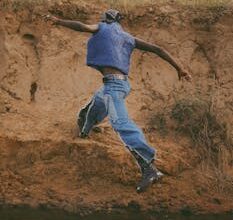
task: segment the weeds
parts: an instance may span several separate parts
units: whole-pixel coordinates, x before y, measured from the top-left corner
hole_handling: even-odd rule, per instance
[[[232,2],[232,0],[98,0],[107,3],[110,7],[121,8],[122,8],[126,11],[128,11],[133,8],[140,6],[144,6],[156,4],[166,4],[170,3],[177,4],[193,6],[193,7],[204,6],[210,7],[223,6],[230,2]],[[0,8],[3,8],[9,5],[17,10],[29,5],[33,6],[38,5],[46,5],[51,4],[68,2],[60,0],[3,0],[1,1],[0,2]],[[70,0],[69,2],[73,4],[80,3],[81,1],[79,0]]]
[[[227,161],[224,161],[228,158],[226,155],[228,151],[232,152],[231,145],[231,141],[229,136],[228,138],[228,132],[226,124],[218,121],[215,114],[211,110],[212,106],[210,102],[198,101],[191,102],[190,100],[181,100],[175,104],[172,110],[171,114],[171,118],[175,120],[177,124],[176,130],[190,137],[200,153],[201,158],[207,162],[211,167],[216,168],[222,172],[226,166]]]
[[[219,152],[219,147],[222,143],[226,146],[230,146],[230,141],[228,135],[227,127],[225,123],[218,121],[215,114],[211,110],[212,104],[209,102],[198,100],[199,101],[181,100],[176,103],[172,109],[171,118],[177,122],[177,126],[176,130],[190,136],[192,140],[195,145],[200,145],[205,146],[213,152]]]
[[[164,110],[163,113],[159,113],[153,116],[150,121],[150,126],[156,128],[160,133],[165,134],[164,131],[168,130],[169,119],[173,124],[175,123],[174,129],[178,134],[190,137],[193,143],[193,147],[199,152],[199,156],[201,160],[201,168],[208,173],[213,171],[213,178],[217,184],[218,190],[223,190],[226,185],[232,184],[233,180],[227,173],[232,164],[233,158],[232,139],[229,134],[230,127],[225,123],[219,120],[213,110],[213,106],[212,102],[198,99],[192,100],[183,99],[181,100],[177,100],[175,104],[171,107],[169,111]]]
[[[207,7],[222,6],[232,1],[230,0],[176,0],[170,1],[172,0],[101,0],[111,5],[109,6],[129,8],[139,6],[145,5],[149,5],[161,3],[163,4],[170,3],[176,3],[184,5],[194,6],[209,6]]]
[[[163,113],[159,113],[154,115],[153,116],[150,121],[149,124],[150,129],[155,129],[159,131],[162,136],[166,136],[166,135],[168,132],[167,125],[167,121],[166,116],[164,112],[161,112]]]

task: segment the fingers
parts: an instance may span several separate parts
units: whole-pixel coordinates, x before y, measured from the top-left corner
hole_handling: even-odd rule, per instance
[[[178,74],[179,81],[180,81],[185,77],[186,73],[183,71],[179,71]]]
[[[192,78],[190,74],[188,74],[184,77],[185,79],[186,80],[190,82],[192,81]]]
[[[42,18],[46,21],[51,20],[51,15],[47,14],[48,15],[42,15]]]
[[[190,74],[185,71],[181,71],[181,73],[180,71],[178,75],[179,79],[180,80],[184,79],[188,81],[192,81],[192,78]]]
[[[53,22],[54,25],[59,19],[56,17],[52,15],[48,14],[46,15],[42,15],[42,16],[45,21],[49,21]]]

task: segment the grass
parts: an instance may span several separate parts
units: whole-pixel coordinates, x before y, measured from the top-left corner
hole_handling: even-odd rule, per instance
[[[212,7],[213,6],[217,6],[224,5],[232,1],[233,0],[172,0],[174,1],[168,0],[104,0],[102,1],[106,2],[112,6],[116,7],[118,6],[122,6],[127,8],[129,7],[133,7],[142,5],[146,5],[151,4],[149,5],[155,4],[162,3],[172,3],[170,2],[178,3],[183,5],[202,6],[208,6]]]
[[[183,133],[191,138],[194,144],[200,152],[202,157],[219,168],[223,166],[218,156],[222,153],[224,148],[225,148],[230,150],[231,142],[229,135],[228,128],[227,124],[219,121],[216,116],[213,110],[210,102],[199,100],[194,101],[188,100],[179,100],[173,107],[171,113],[171,118],[176,121],[177,125],[176,129],[178,133]]]
[[[218,141],[223,141],[225,145],[228,141],[226,127],[224,124],[218,122],[217,118],[211,110],[211,106],[210,103],[198,100],[199,101],[181,100],[175,104],[172,110],[171,114],[171,118],[175,120],[178,124],[177,130],[190,136],[193,141],[196,145],[198,144],[205,145],[209,147],[214,147],[218,143],[215,143],[214,139],[218,138]]]
[[[96,4],[106,3],[109,8],[114,8],[120,10],[126,17],[131,18],[137,11],[139,12],[142,7],[146,8],[147,7],[152,14],[154,11],[161,11],[153,8],[153,4],[156,8],[158,7],[165,6],[169,4],[176,5],[188,5],[192,7],[200,7],[218,10],[220,8],[225,8],[226,4],[233,1],[233,0],[97,0],[96,2],[93,0],[88,1],[82,0],[71,0],[67,1],[59,0],[0,0],[0,10],[12,11],[15,12],[23,10],[26,8],[34,12],[39,8],[35,9],[35,6],[41,6],[53,13],[57,15],[62,15],[68,19],[81,19],[85,20],[91,12],[89,14],[89,8],[88,3],[92,4]],[[166,25],[170,22],[169,17],[166,13],[164,15],[163,12],[157,21],[158,25],[161,22]],[[213,21],[211,19],[207,19],[201,15],[198,15],[194,22],[199,23],[204,23],[208,26],[206,23]],[[80,15],[84,13],[84,16]]]
[[[152,129],[152,130],[154,129],[158,131],[159,131],[160,135],[164,137],[168,134],[167,121],[166,114],[164,112],[160,112],[156,114],[154,114],[149,123],[149,125],[150,129],[148,130]]]
[[[181,99],[176,101],[174,105],[167,110],[166,108],[162,113],[158,113],[152,116],[149,124],[163,135],[168,131],[169,120],[178,135],[184,135],[190,138],[193,143],[193,149],[197,151],[201,160],[201,166],[204,173],[212,173],[212,177],[216,183],[215,187],[219,190],[224,190],[224,186],[231,185],[233,181],[231,176],[228,175],[228,169],[232,166],[233,158],[233,148],[232,150],[233,142],[232,137],[230,137],[230,126],[217,117],[217,112],[213,108],[213,104],[211,101],[198,99]]]
[[[192,140],[195,146],[201,146],[201,149],[207,152],[213,153],[210,156],[216,165],[217,160],[216,155],[220,152],[223,145],[227,148],[230,148],[231,142],[229,135],[228,127],[226,123],[219,121],[216,115],[216,112],[214,112],[212,102],[204,100],[196,99],[198,100],[190,100],[184,99],[176,102],[172,109],[171,114],[171,118],[177,122],[177,131],[189,136]]]
[[[170,3],[195,6],[210,6],[208,7],[221,6],[225,5],[228,3],[233,1],[231,0],[98,0],[107,3],[110,7],[114,7],[118,8],[118,7],[126,9],[126,10],[134,8],[140,6],[150,5],[157,4],[165,4]],[[0,6],[8,4],[14,5],[16,7],[21,7],[29,4],[34,5],[39,5],[48,3],[52,4],[50,3],[63,2],[60,0],[49,0],[51,1],[45,0],[3,0],[0,2]],[[82,2],[79,0],[70,0],[71,3],[77,3]]]

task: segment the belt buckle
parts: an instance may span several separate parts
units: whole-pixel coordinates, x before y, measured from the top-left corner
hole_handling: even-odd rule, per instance
[[[127,80],[127,76],[123,75],[110,75],[112,76],[103,77],[103,83],[107,82],[109,80],[114,79],[125,80],[126,81]]]
[[[118,77],[120,80],[124,80],[124,76],[122,75],[118,75]]]
[[[117,75],[117,78],[121,80],[126,80],[127,79],[125,75]]]

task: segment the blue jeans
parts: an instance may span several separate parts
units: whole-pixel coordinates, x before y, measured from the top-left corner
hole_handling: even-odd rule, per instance
[[[84,125],[82,131],[88,134],[95,124],[101,122],[107,115],[114,130],[119,134],[121,139],[124,143],[131,151],[136,151],[148,164],[153,160],[155,153],[155,149],[148,145],[142,132],[133,121],[129,118],[127,110],[125,104],[125,99],[130,91],[130,86],[128,80],[110,79],[104,83],[104,86],[97,91],[94,95],[91,101],[87,106],[88,108]]]

